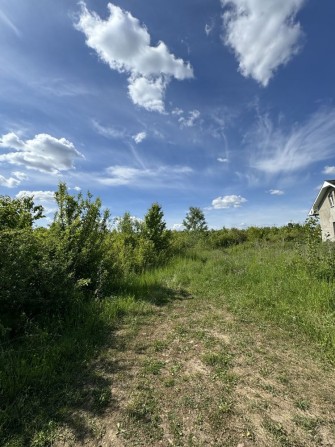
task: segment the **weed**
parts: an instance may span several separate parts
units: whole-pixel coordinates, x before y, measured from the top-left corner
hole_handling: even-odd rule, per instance
[[[310,409],[310,402],[308,400],[300,399],[295,402],[295,406],[299,409],[303,411],[306,411]]]

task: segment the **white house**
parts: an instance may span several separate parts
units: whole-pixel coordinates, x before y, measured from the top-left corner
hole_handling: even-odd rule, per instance
[[[326,180],[323,184],[313,205],[309,213],[310,216],[319,216],[322,234],[322,240],[324,241],[328,240],[331,241],[335,241],[335,180]]]

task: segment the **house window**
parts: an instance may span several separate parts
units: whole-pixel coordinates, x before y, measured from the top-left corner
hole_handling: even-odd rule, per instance
[[[328,195],[328,199],[331,207],[334,207],[335,203],[334,202],[334,194],[332,190]]]

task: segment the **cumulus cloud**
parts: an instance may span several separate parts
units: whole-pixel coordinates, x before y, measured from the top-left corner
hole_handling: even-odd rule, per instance
[[[154,168],[137,168],[119,165],[111,166],[106,170],[107,176],[99,179],[99,182],[106,185],[115,186],[127,185],[131,184],[135,185],[140,184],[151,184],[155,181],[162,182],[166,181],[169,182],[180,179],[193,172],[191,168],[186,166],[162,166]]]
[[[284,194],[284,191],[277,189],[270,189],[269,191],[270,195],[275,195],[279,196]]]
[[[324,170],[322,172],[325,174],[334,175],[335,173],[335,166],[325,166]]]
[[[140,132],[132,137],[136,143],[137,144],[141,143],[147,136],[147,135],[145,131],[141,132]]]
[[[128,88],[128,92],[130,97],[134,104],[138,105],[150,111],[155,111],[163,114],[165,110],[164,101],[165,92],[168,82],[163,76],[159,77],[150,79],[145,77],[133,77],[129,78],[130,82]]]
[[[260,116],[256,128],[250,133],[246,137],[249,141],[252,150],[251,159],[251,165],[255,168],[268,174],[274,174],[292,172],[300,170],[316,162],[328,159],[334,155],[335,137],[335,109],[321,109],[315,113],[302,125],[296,125],[290,130],[285,129],[274,125],[268,116]]]
[[[0,155],[0,162],[6,162],[10,164],[26,166],[26,168],[54,174],[74,168],[74,160],[77,158],[83,158],[83,156],[75,147],[73,143],[64,138],[58,139],[47,134],[38,134],[33,139],[24,141],[18,137],[15,133],[12,132],[5,135],[0,138],[0,147],[15,151]]]
[[[289,62],[289,60],[299,52],[303,34],[300,24],[295,21],[296,15],[306,1],[304,0],[221,0],[222,7],[226,8],[223,15],[224,31],[224,43],[233,50],[238,61],[240,71],[244,77],[250,76],[265,87],[278,67]]]
[[[190,111],[187,118],[183,117],[180,117],[178,120],[182,127],[193,127],[200,116],[200,114],[199,110],[195,110],[197,109]]]
[[[212,201],[212,205],[213,209],[219,209],[234,208],[238,208],[244,203],[248,201],[240,195],[225,195],[227,196],[219,197],[217,198]]]
[[[53,191],[31,191],[23,190],[18,192],[16,196],[15,197],[20,198],[28,196],[33,196],[35,201],[38,202],[46,202],[55,201],[55,192]]]
[[[165,43],[160,41],[156,46],[152,46],[150,35],[146,27],[139,22],[132,14],[111,3],[108,3],[109,17],[105,20],[101,19],[96,13],[88,10],[84,2],[81,2],[81,11],[76,28],[85,34],[87,46],[95,50],[101,60],[109,65],[111,69],[116,70],[121,73],[127,73],[129,85],[128,89],[129,95],[134,103],[150,111],[164,112],[164,98],[165,90],[170,79],[174,78],[180,80],[193,77],[192,67],[187,63],[171,54]]]

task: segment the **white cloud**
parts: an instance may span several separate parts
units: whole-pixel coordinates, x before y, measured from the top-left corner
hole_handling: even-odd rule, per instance
[[[181,223],[176,223],[172,225],[172,230],[179,231],[181,231],[185,229],[184,225]]]
[[[138,105],[144,108],[149,111],[155,111],[163,114],[165,110],[164,101],[165,92],[167,84],[167,80],[162,77],[154,78],[150,78],[137,76],[133,76],[127,80],[129,80],[128,92],[130,97],[134,104]]]
[[[226,8],[223,17],[224,29],[224,43],[233,50],[239,63],[239,69],[244,77],[250,76],[264,86],[266,86],[276,70],[281,65],[285,64],[300,51],[303,34],[299,23],[295,22],[296,15],[306,0],[221,0],[222,7]]]
[[[284,191],[277,189],[270,189],[269,192],[270,195],[275,195],[279,196],[284,194]]]
[[[125,129],[121,128],[111,127],[107,127],[102,125],[95,120],[92,120],[92,122],[93,126],[98,133],[103,136],[107,138],[116,139],[122,139],[126,137],[126,133]]]
[[[141,143],[147,136],[147,135],[145,131],[141,132],[140,132],[132,137],[136,143],[137,144]]]
[[[5,176],[0,175],[0,185],[5,187],[12,188],[13,188],[21,184],[22,181],[27,179],[28,178],[25,173],[23,173],[19,171],[15,171],[11,173],[12,176],[8,178],[4,177]]]
[[[53,191],[29,191],[23,190],[18,192],[16,196],[15,197],[20,198],[28,196],[33,196],[35,201],[38,202],[50,202],[55,201],[55,192]]]
[[[228,158],[226,158],[218,157],[217,160],[218,161],[221,163],[228,163],[229,162]]]
[[[4,176],[0,175],[0,185],[5,187],[12,188],[17,186],[22,182],[18,179],[13,177],[5,178]]]
[[[186,166],[163,166],[155,168],[136,168],[127,166],[115,165],[106,169],[107,177],[99,179],[99,182],[106,185],[114,186],[118,186],[132,184],[132,185],[143,184],[151,184],[155,181],[162,182],[166,181],[169,182],[180,179],[193,172],[191,168]]]
[[[184,112],[183,110],[177,107],[178,108],[173,109],[172,111],[172,115],[176,115],[179,116],[183,114]]]
[[[335,110],[321,109],[315,113],[301,126],[296,125],[289,131],[280,127],[276,128],[267,116],[259,117],[258,125],[254,131],[246,135],[251,151],[251,163],[252,167],[269,174],[277,174],[283,172],[292,172],[300,170],[308,166],[313,163],[327,159],[334,155],[335,137]]]
[[[335,173],[335,166],[326,166],[322,172],[325,174],[334,175]]]
[[[181,80],[194,77],[192,67],[187,63],[170,53],[166,44],[160,41],[156,46],[151,46],[151,38],[146,27],[139,22],[132,14],[111,3],[108,3],[109,17],[105,20],[101,19],[96,13],[88,10],[84,2],[81,2],[81,13],[76,28],[84,33],[86,37],[86,44],[97,52],[101,60],[109,65],[111,69],[127,73],[129,77],[129,95],[134,103],[148,110],[162,112],[164,111],[164,95],[167,84],[172,77]]]
[[[19,138],[15,133],[8,133],[0,138],[0,146],[15,151],[0,155],[0,162],[5,162],[16,165],[24,165],[26,168],[54,174],[74,168],[74,159],[83,157],[82,153],[78,152],[73,143],[63,138],[58,139],[47,134],[38,134],[33,139],[24,141]]]
[[[29,179],[28,178],[28,176],[24,173],[20,171],[16,171],[12,172],[12,173],[15,177],[21,181]]]
[[[199,110],[195,110],[197,109],[190,111],[189,114],[188,118],[180,117],[179,120],[178,120],[182,127],[193,127],[200,116],[200,114]]]
[[[238,208],[244,203],[248,201],[240,195],[228,195],[226,196],[217,198],[212,201],[212,205],[213,209]]]

